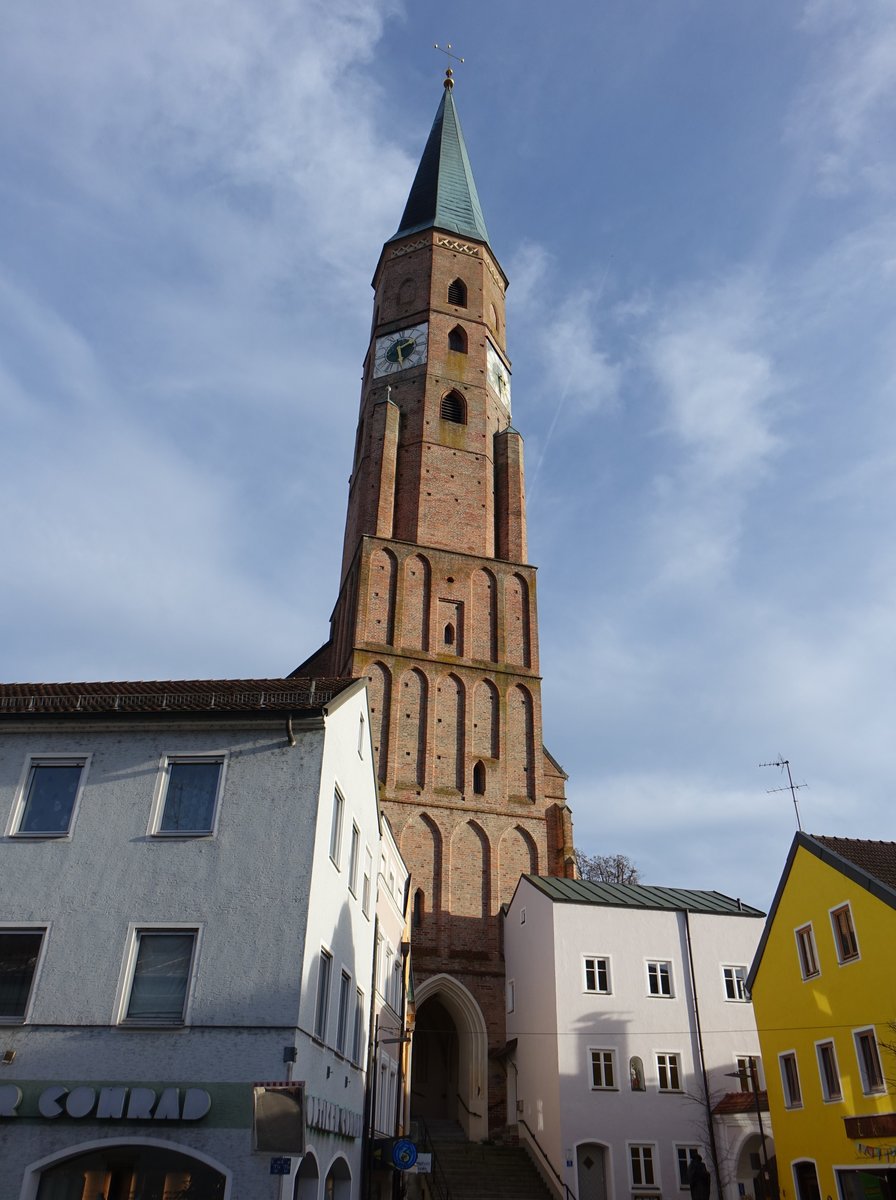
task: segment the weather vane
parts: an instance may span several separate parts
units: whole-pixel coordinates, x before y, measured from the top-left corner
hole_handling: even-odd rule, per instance
[[[435,42],[433,48],[438,50],[461,64],[465,61],[463,57],[458,56],[452,52],[452,44],[447,42],[444,47]],[[446,78],[443,86],[448,89],[453,88],[453,70],[449,67],[446,71]]]
[[[774,789],[767,789],[767,795],[790,790],[795,810],[798,830],[802,833],[802,828],[796,791],[809,786],[804,782],[796,786],[793,782],[789,761],[780,754],[774,762],[760,763],[760,767],[774,766],[787,771],[788,786]]]

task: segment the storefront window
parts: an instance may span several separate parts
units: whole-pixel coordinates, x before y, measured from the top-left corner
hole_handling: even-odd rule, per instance
[[[166,1200],[223,1200],[226,1178],[215,1169],[184,1154],[166,1148],[115,1146],[94,1150],[48,1168],[42,1174],[37,1200]]]

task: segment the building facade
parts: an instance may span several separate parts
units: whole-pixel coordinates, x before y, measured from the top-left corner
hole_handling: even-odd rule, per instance
[[[762,913],[720,893],[629,885],[613,885],[527,876],[521,880],[505,917],[510,1107],[516,1111],[520,1136],[555,1192],[567,1186],[578,1200],[644,1200],[648,1197],[688,1197],[688,1171],[693,1155],[699,1151],[713,1178],[713,1194],[728,1200],[755,1194],[754,1176],[760,1173],[765,1133],[765,1154],[773,1154],[766,1112],[760,1133],[760,1113],[767,1108],[764,1092],[752,1093],[754,1078],[761,1084],[759,1043],[744,980],[762,930]]]
[[[879,1200],[896,1196],[896,1032],[896,974],[891,938],[896,937],[896,843],[799,834],[794,838],[749,979],[767,1071],[769,1099],[776,1132],[781,1193],[806,1200],[827,1196],[847,1200]]]
[[[3,685],[0,689],[0,1060],[0,1199],[5,1200],[110,1200],[135,1195],[233,1200],[251,1196],[358,1197],[363,1163],[365,1091],[380,830],[366,690],[360,681],[294,679],[123,684]]]
[[[374,318],[364,371],[345,534],[341,581],[328,642],[297,670],[368,678],[381,803],[412,873],[417,1017],[413,1103],[416,1115],[457,1119],[474,1139],[505,1123],[503,979],[497,915],[522,873],[573,874],[572,834],[561,769],[543,748],[535,569],[528,563],[522,438],[511,423],[510,367],[505,316],[506,278],[490,244],[453,98],[450,74],[398,231],[384,246],[374,276]],[[453,1045],[447,1093],[428,1070]]]

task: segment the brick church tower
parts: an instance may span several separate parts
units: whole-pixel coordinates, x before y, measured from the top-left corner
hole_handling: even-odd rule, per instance
[[[572,875],[572,833],[561,768],[543,747],[535,569],[528,564],[522,439],[511,423],[509,362],[505,336],[505,276],[492,251],[454,102],[451,72],[397,232],[385,245],[375,271],[373,328],[365,363],[345,534],[340,592],[331,620],[331,639],[295,673],[368,676],[382,805],[412,873],[413,953],[417,1012],[412,1106],[421,1116],[456,1118],[475,1139],[506,1123],[505,986],[498,914],[522,874]]]

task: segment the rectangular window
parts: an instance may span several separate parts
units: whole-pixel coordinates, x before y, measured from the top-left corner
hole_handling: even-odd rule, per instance
[[[671,961],[649,961],[647,964],[648,992],[650,996],[672,997],[672,990]]]
[[[689,1182],[688,1175],[690,1163],[693,1158],[700,1153],[700,1147],[693,1145],[677,1145],[675,1148],[676,1156],[677,1176],[680,1188],[685,1189],[689,1188]]]
[[[802,1106],[801,1092],[796,1055],[792,1052],[779,1055],[779,1060],[783,1087],[785,1107],[794,1108]]]
[[[360,848],[360,832],[356,824],[353,823],[352,828],[350,850],[348,886],[353,895],[357,895],[358,876]]]
[[[639,1145],[630,1145],[630,1158],[631,1182],[634,1187],[655,1187],[656,1183],[654,1167],[654,1154],[655,1148],[653,1144],[641,1144]]]
[[[727,1000],[743,1002],[747,1000],[746,983],[747,968],[743,966],[724,966],[723,971],[725,995]]]
[[[325,1041],[327,1029],[331,971],[332,967],[332,957],[327,951],[322,949],[320,953],[317,995],[314,1030],[314,1036],[321,1042]]]
[[[342,827],[344,806],[344,800],[337,787],[334,792],[330,838],[329,854],[331,859],[338,868],[341,848]]]
[[[28,774],[14,823],[13,833],[20,836],[43,837],[59,837],[69,834],[73,815],[86,764],[85,757],[70,758],[31,758]]]
[[[875,1032],[873,1028],[854,1032],[856,1052],[861,1073],[863,1092],[867,1095],[886,1091]]]
[[[680,1091],[680,1058],[678,1054],[672,1053],[657,1053],[656,1058],[659,1091]]]
[[[371,888],[372,864],[372,854],[369,848],[365,848],[365,860],[362,890],[362,911],[365,916],[370,916]]]
[[[592,1089],[615,1089],[616,1085],[615,1076],[615,1055],[613,1050],[594,1049],[590,1050]]]
[[[3,928],[0,932],[0,1023],[18,1023],[25,1020],[45,930],[39,929],[20,930]]]
[[[508,980],[506,986],[506,1011],[510,1013],[514,1012],[515,1002],[515,986],[513,980]]]
[[[761,1090],[759,1083],[760,1078],[758,1057],[749,1055],[739,1055],[736,1059],[737,1068],[740,1084],[740,1091],[747,1092]]]
[[[603,994],[610,994],[609,958],[604,957],[585,957],[584,963],[585,991]]]
[[[812,926],[809,924],[796,930],[796,937],[801,973],[804,980],[817,976],[819,972],[818,960]]]
[[[336,1049],[339,1053],[344,1055],[346,1051],[347,1041],[351,984],[351,977],[343,970],[341,974],[337,1018]]]
[[[182,1025],[184,1021],[197,937],[196,930],[140,930],[135,931],[133,967],[124,1015],[123,1022],[147,1025]]]
[[[842,964],[856,959],[860,956],[850,908],[848,903],[830,912],[838,960]]]
[[[160,815],[155,833],[166,835],[206,835],[213,832],[224,763],[223,757],[178,757],[167,757],[163,770]]]
[[[353,1030],[352,1053],[352,1061],[360,1065],[363,1046],[364,1016],[364,996],[362,990],[357,988]]]
[[[839,1101],[842,1097],[842,1093],[834,1043],[828,1040],[828,1042],[818,1043],[816,1047],[817,1051],[819,1070],[823,1096],[826,1102]]]

